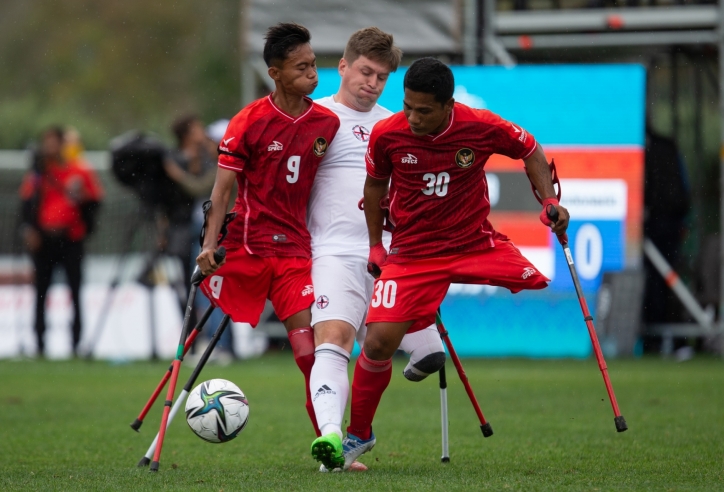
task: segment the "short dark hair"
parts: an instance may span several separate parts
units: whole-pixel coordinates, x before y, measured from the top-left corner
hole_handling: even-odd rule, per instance
[[[50,125],[43,130],[41,135],[43,136],[50,134],[62,142],[65,135],[65,131],[62,126],[58,125]]]
[[[171,129],[175,136],[177,141],[177,145],[180,146],[182,145],[184,140],[189,133],[193,124],[196,122],[201,122],[197,115],[193,114],[187,114],[189,115],[184,115],[176,119],[171,125]]]
[[[266,64],[269,68],[275,61],[284,61],[290,53],[299,46],[310,42],[311,36],[309,32],[305,27],[295,23],[278,23],[267,30],[263,52],[263,57]]]
[[[443,104],[450,100],[453,96],[454,90],[454,77],[452,71],[448,66],[436,59],[431,57],[425,57],[417,60],[410,66],[404,77],[404,88],[417,92],[432,94],[437,102]]]

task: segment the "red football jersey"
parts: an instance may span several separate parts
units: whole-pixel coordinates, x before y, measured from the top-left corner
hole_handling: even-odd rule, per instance
[[[495,231],[488,219],[490,205],[484,165],[492,153],[502,154],[514,159],[522,159],[531,155],[537,146],[535,139],[522,128],[507,121],[487,110],[478,110],[455,102],[448,127],[437,135],[417,136],[412,133],[404,113],[400,112],[376,124],[371,134],[366,160],[368,174],[375,179],[391,178],[390,193],[390,217],[395,226],[387,262],[395,263],[424,258],[483,250],[494,246],[493,238],[503,236]]]
[[[331,111],[307,98],[309,109],[298,117],[289,116],[276,106],[270,95],[245,106],[231,121],[219,146],[219,167],[237,172],[238,194],[234,208],[238,216],[229,226],[225,245],[232,248],[244,246],[249,253],[264,257],[277,256],[311,257],[310,235],[306,226],[307,206],[317,168],[340,125],[338,117]]]

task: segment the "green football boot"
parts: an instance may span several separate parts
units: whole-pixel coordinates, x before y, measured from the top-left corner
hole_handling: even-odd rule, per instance
[[[314,459],[322,463],[326,469],[330,471],[343,468],[345,461],[342,442],[341,438],[335,433],[329,433],[314,440],[311,446],[311,452]]]

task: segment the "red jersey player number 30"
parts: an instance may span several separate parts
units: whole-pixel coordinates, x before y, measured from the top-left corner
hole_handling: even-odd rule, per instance
[[[412,133],[404,113],[398,113],[376,125],[372,132],[366,157],[368,174],[375,179],[391,178],[390,191],[390,218],[395,226],[387,264],[482,250],[493,247],[495,239],[506,237],[496,232],[488,220],[490,204],[484,166],[491,154],[497,153],[516,159],[525,159],[535,151],[537,145],[534,137],[520,127],[487,110],[478,110],[455,102],[448,127],[438,134],[419,136]]]

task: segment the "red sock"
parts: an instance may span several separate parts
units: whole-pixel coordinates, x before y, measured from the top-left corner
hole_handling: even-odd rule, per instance
[[[347,429],[348,433],[365,440],[370,438],[372,430],[371,425],[382,395],[389,384],[392,374],[392,358],[385,361],[375,361],[368,358],[363,350],[356,362],[352,386],[351,411],[350,424]]]
[[[306,405],[306,409],[317,436],[321,435],[317,423],[316,415],[312,404],[309,379],[315,359],[314,352],[315,348],[314,343],[314,333],[312,327],[304,327],[292,330],[288,332],[288,336],[293,352],[295,360],[305,379]]]

